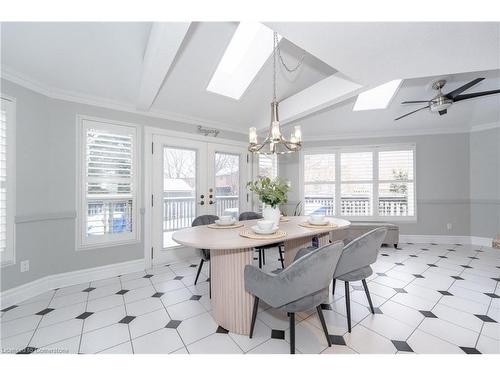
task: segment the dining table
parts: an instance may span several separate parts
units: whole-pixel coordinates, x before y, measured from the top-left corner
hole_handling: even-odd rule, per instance
[[[349,221],[343,219],[328,217],[329,225],[319,226],[307,226],[308,216],[293,216],[281,218],[279,225],[282,237],[278,239],[274,238],[251,238],[243,237],[244,232],[248,233],[258,220],[251,220],[239,222],[240,227],[228,228],[218,228],[213,225],[196,226],[179,230],[173,234],[173,240],[182,245],[194,248],[210,250],[210,273],[212,314],[219,326],[233,333],[249,335],[253,304],[253,296],[245,290],[244,279],[244,272],[245,266],[253,264],[255,247],[277,243],[284,243],[284,260],[285,268],[292,263],[297,252],[301,249],[312,245],[320,247],[330,243],[330,232],[344,229],[351,225]]]

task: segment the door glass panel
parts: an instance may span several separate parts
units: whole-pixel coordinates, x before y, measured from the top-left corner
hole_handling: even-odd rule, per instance
[[[239,215],[239,180],[240,176],[239,166],[240,156],[233,154],[219,152],[215,152],[215,190],[216,214],[217,216],[226,215],[231,215],[237,219]]]
[[[191,226],[192,222],[196,216],[196,162],[197,154],[195,150],[168,147],[164,147],[163,160],[163,248],[179,245],[172,238],[172,234],[177,230]]]

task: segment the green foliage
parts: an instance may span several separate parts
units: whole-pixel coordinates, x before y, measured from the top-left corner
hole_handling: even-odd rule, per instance
[[[257,195],[259,200],[263,203],[274,208],[278,206],[287,202],[287,194],[290,188],[287,182],[281,178],[277,177],[272,180],[268,177],[261,177],[257,180],[249,183],[248,182],[247,187],[249,190]]]

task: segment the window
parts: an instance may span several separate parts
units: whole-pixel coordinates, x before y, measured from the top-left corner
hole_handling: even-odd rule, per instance
[[[81,229],[81,247],[92,247],[138,240],[138,179],[137,162],[138,158],[137,141],[137,128],[133,126],[112,124],[111,123],[82,119],[81,148],[81,206],[79,214]]]
[[[272,179],[276,178],[278,175],[277,155],[256,154],[258,155],[258,177],[268,177]]]
[[[415,196],[414,145],[406,146],[370,146],[357,149],[351,148],[345,148],[325,151],[305,152],[303,156],[303,191],[305,214],[320,213],[332,216],[337,215],[343,217],[373,220],[387,218],[414,219],[416,215]]]
[[[15,263],[14,248],[15,234],[14,227],[15,205],[15,105],[14,101],[1,97],[0,124],[0,261],[2,265],[7,265]]]

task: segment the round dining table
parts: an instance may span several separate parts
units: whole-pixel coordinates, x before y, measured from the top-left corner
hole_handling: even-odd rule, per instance
[[[220,326],[231,332],[249,335],[253,303],[253,297],[245,290],[244,279],[244,270],[246,265],[253,264],[254,248],[280,242],[284,242],[284,262],[286,267],[292,263],[297,252],[302,248],[311,246],[314,239],[314,244],[320,247],[329,243],[330,232],[347,228],[351,224],[347,220],[330,217],[328,219],[332,225],[311,228],[300,225],[307,222],[308,217],[304,216],[285,217],[279,225],[279,229],[284,231],[285,235],[278,239],[253,239],[240,236],[240,232],[250,229],[259,220],[242,221],[243,227],[227,229],[215,229],[208,226],[199,226],[182,229],[173,234],[173,240],[184,246],[210,250],[211,286],[213,317]]]

